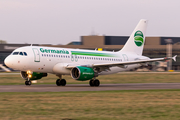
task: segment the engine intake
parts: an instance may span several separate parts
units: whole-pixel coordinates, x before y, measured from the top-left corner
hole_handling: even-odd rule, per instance
[[[82,81],[88,80],[93,78],[94,76],[94,70],[91,68],[87,67],[77,66],[78,67],[74,67],[71,71],[71,77],[74,79]]]

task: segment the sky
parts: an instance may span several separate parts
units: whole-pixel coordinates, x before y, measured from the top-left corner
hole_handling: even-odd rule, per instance
[[[52,44],[54,45],[61,44],[65,45],[73,41],[80,41],[82,36],[92,35],[93,34],[97,35],[118,36],[129,36],[141,18],[142,19],[148,19],[148,26],[146,36],[180,37],[180,0],[0,0],[0,40],[5,40],[9,43],[13,43],[22,44],[26,43],[33,44]]]

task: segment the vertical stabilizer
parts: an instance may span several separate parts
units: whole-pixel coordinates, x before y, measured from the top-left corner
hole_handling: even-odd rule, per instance
[[[141,19],[140,21],[134,30],[124,46],[120,51],[121,52],[125,52],[130,53],[130,52],[138,55],[142,55],[144,45],[145,41],[145,34],[147,26],[147,23],[148,21],[144,19]]]

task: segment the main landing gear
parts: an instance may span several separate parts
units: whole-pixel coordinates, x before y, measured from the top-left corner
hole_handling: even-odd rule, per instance
[[[100,81],[97,79],[92,79],[89,81],[89,85],[92,86],[97,86],[97,88],[100,84]]]
[[[64,79],[57,79],[56,84],[58,86],[65,86],[66,84],[66,80]]]
[[[60,75],[61,76],[56,75],[60,78],[56,80],[56,85],[59,86],[65,86],[66,84],[66,80],[61,78],[63,77]],[[91,79],[89,82],[90,87],[91,86],[96,86],[97,88],[100,84],[100,81],[99,80],[94,78],[95,79]]]
[[[60,78],[56,80],[56,85],[59,86],[65,86],[66,84],[66,80],[64,79],[62,79],[62,75],[55,75],[59,77]]]

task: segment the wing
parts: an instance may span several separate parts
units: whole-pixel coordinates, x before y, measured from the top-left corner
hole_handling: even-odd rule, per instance
[[[143,60],[129,61],[120,62],[110,63],[97,63],[89,65],[80,65],[78,66],[91,67],[108,67],[117,66],[121,66],[133,64],[138,64],[150,62],[159,61],[164,61],[172,59],[175,61],[176,61],[176,59],[177,55],[173,56],[175,57],[168,57],[162,58],[158,58]],[[67,65],[66,68],[70,68],[68,69],[76,67],[78,65]]]
[[[107,66],[115,66],[124,65],[137,64],[150,62],[159,61],[164,61],[172,59],[175,61],[176,61],[176,59],[177,55],[173,57],[158,58],[145,60],[141,60],[131,61],[127,61],[116,63],[99,63],[91,65],[94,67]]]

